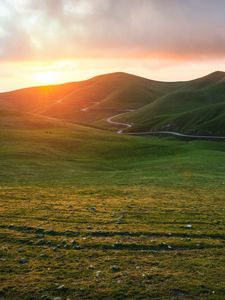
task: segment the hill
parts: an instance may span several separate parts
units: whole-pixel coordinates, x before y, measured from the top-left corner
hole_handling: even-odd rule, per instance
[[[219,135],[225,134],[225,72],[215,72],[201,78],[184,82],[161,82],[147,79],[133,75],[120,72],[97,76],[88,80],[58,85],[46,86],[29,88],[0,94],[0,109],[34,113],[90,126],[115,130],[113,125],[106,122],[108,117],[121,113],[115,120],[132,124],[131,128],[127,129],[127,132],[132,132],[162,130],[171,130],[185,133]]]
[[[216,134],[221,135],[225,134],[225,72],[216,72],[202,78],[187,82],[182,86],[156,99],[151,103],[140,108],[135,111],[123,115],[115,120],[121,120],[133,124],[132,128],[128,129],[128,131],[135,132],[143,131],[166,130],[178,131],[183,133],[202,134],[202,133],[212,135]]]
[[[68,120],[84,124],[94,124],[95,121],[104,120],[114,112],[118,112],[128,109],[136,109],[150,103],[158,97],[167,93],[177,87],[177,83],[172,84],[168,83],[154,81],[125,73],[119,72],[110,74],[102,75],[83,81],[59,85],[43,86],[23,89],[6,93],[0,93],[0,109],[3,108],[29,112],[33,112],[46,115]]]

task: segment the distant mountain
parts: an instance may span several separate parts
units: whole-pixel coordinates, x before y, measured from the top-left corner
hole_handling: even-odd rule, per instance
[[[183,82],[160,82],[125,73],[119,72],[115,73],[97,76],[88,80],[58,85],[47,86],[28,88],[5,93],[0,93],[0,111],[16,111],[22,113],[29,113],[43,115],[92,126],[113,129],[112,124],[108,124],[106,120],[109,117],[130,110],[129,112],[122,114],[114,119],[119,122],[125,122],[133,124],[127,131],[133,132],[157,130],[174,130],[186,133],[225,134],[225,72],[215,72],[199,79]]]

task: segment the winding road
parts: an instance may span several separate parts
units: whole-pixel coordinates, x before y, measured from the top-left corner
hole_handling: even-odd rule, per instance
[[[110,117],[107,118],[107,122],[111,124],[123,126],[121,127],[125,127],[118,130],[117,131],[118,134],[124,134],[124,130],[128,128],[132,127],[132,124],[119,122],[113,121],[112,120],[112,119],[121,115],[127,112],[135,111],[130,109],[116,115],[114,115]]]
[[[132,127],[132,124],[120,122],[113,121],[111,120],[127,112],[133,111],[135,110],[127,110],[122,113],[117,114],[107,118],[107,122],[111,124],[122,126],[124,128],[122,128],[118,130],[117,131],[118,134],[133,135],[139,135],[137,136],[144,135],[168,135],[166,136],[170,135],[183,138],[190,139],[196,139],[215,140],[224,140],[225,142],[225,136],[215,136],[197,135],[193,135],[183,134],[178,132],[168,131],[151,131],[143,132],[125,133],[124,130],[125,130]]]
[[[133,124],[128,123],[113,121],[113,119],[122,115],[128,112],[131,112],[135,110],[133,109],[127,109],[120,113],[109,117],[105,120],[110,124],[119,126],[123,128],[121,128],[117,130],[117,134],[131,135],[135,135],[139,136],[143,135],[148,136],[146,135],[159,136],[165,135],[166,136],[170,135],[173,136],[187,139],[204,140],[210,140],[225,141],[225,136],[216,136],[196,135],[190,135],[172,131],[156,131],[136,132],[127,132],[129,133],[124,132],[127,128],[131,128]],[[90,107],[86,107],[86,108],[81,109],[82,112],[88,111]]]

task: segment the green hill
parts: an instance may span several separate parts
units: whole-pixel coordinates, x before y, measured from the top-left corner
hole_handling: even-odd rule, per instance
[[[169,130],[178,131],[186,133],[224,134],[225,134],[225,72],[216,72],[205,77],[188,82],[181,87],[170,93],[158,98],[153,102],[135,111],[123,115],[115,120],[118,120],[132,123],[134,125],[128,130],[132,132],[162,130]]]
[[[132,132],[162,130],[170,130],[182,132],[184,133],[225,134],[225,120],[224,116],[225,104],[225,72],[215,72],[199,79],[183,82],[163,82],[155,81],[129,74],[119,72],[97,76],[85,81],[56,85],[29,88],[0,94],[0,109],[34,113],[86,125],[114,130],[114,126],[106,121],[108,117],[124,112],[128,112],[114,119],[115,121],[131,123],[133,126],[126,131]]]

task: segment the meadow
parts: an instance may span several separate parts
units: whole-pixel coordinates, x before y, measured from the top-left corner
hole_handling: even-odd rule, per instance
[[[117,135],[106,131],[60,122],[53,119],[10,117],[4,114],[5,121],[0,130],[0,201],[1,217],[0,226],[1,282],[0,297],[7,300],[12,299],[24,300],[33,299],[174,299],[225,299],[224,277],[225,269],[224,259],[225,237],[225,167],[224,142],[189,141]]]

